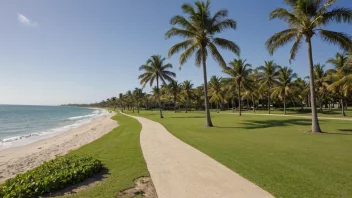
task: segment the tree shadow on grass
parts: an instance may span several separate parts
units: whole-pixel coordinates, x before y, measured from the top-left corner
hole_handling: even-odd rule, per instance
[[[258,129],[262,128],[279,127],[290,126],[294,125],[299,126],[307,126],[311,125],[311,121],[307,119],[286,119],[284,120],[248,120],[243,123],[243,128],[248,129]],[[321,123],[323,122],[321,121],[320,121]]]
[[[172,117],[168,117],[171,118],[178,118],[182,119],[183,117],[183,119],[194,118],[205,118],[205,116],[184,116],[176,117],[178,116],[174,116]]]

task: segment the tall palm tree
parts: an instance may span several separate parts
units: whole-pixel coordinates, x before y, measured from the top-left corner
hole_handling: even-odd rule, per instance
[[[157,88],[158,90],[159,88],[159,81],[161,81],[165,85],[166,81],[171,82],[176,76],[177,75],[173,72],[168,70],[172,68],[172,64],[169,63],[165,64],[165,58],[163,58],[159,55],[154,55],[149,59],[148,59],[145,65],[140,66],[139,70],[145,72],[139,76],[140,82],[143,86],[144,88],[148,81],[151,87],[156,80]],[[160,92],[157,93],[159,93],[158,98],[158,102],[160,114],[160,118],[163,118],[161,105],[160,96]]]
[[[215,102],[217,106],[217,111],[219,114],[219,103],[221,103],[224,99],[224,92],[222,84],[222,77],[212,76],[209,82],[209,88],[210,98],[210,102]]]
[[[250,64],[246,63],[246,60],[238,59],[234,59],[234,60],[230,62],[228,66],[222,71],[230,76],[229,78],[225,78],[225,82],[229,82],[231,87],[232,86],[236,86],[237,88],[239,107],[239,114],[241,117],[241,88],[248,89],[250,88],[250,81],[251,83],[250,75],[252,71],[251,66]]]
[[[182,91],[185,101],[185,113],[187,113],[188,108],[190,104],[190,102],[192,98],[193,92],[192,94],[193,90],[193,83],[192,85],[191,81],[187,80],[183,82],[181,86],[182,87]]]
[[[267,89],[268,108],[268,112],[270,115],[270,107],[271,103],[270,102],[271,90],[275,84],[276,85],[278,83],[277,78],[278,80],[279,71],[278,73],[279,66],[273,61],[265,61],[265,65],[263,66],[259,66],[257,69],[260,71],[257,76],[258,78],[258,80],[261,85],[259,89],[262,90],[265,88]]]
[[[323,27],[332,23],[333,22],[337,23],[350,22],[352,18],[352,10],[348,8],[335,8],[331,9],[335,2],[335,0],[299,0],[301,1],[293,0],[286,0],[285,2],[290,6],[289,10],[282,8],[278,8],[270,13],[270,19],[282,19],[289,27],[289,29],[284,30],[275,34],[266,41],[266,46],[270,54],[274,53],[276,49],[294,40],[294,43],[290,52],[290,61],[295,59],[297,53],[301,46],[302,41],[304,38],[308,48],[308,59],[310,71],[310,85],[311,97],[312,119],[312,132],[321,132],[316,111],[316,104],[314,80],[314,68],[311,39],[314,35],[318,35],[326,42],[337,45],[343,49],[351,49],[351,38],[346,33],[338,32],[322,29]]]
[[[225,9],[219,10],[213,15],[211,15],[210,8],[210,0],[205,1],[207,2],[196,1],[193,6],[190,4],[183,4],[181,8],[186,15],[186,17],[179,15],[172,18],[170,22],[174,27],[169,30],[165,35],[167,39],[174,36],[180,36],[186,40],[173,46],[169,51],[169,56],[184,50],[179,59],[180,66],[184,65],[187,60],[195,53],[196,58],[195,60],[196,66],[200,67],[202,65],[203,70],[204,90],[205,107],[206,115],[206,124],[209,128],[213,126],[210,116],[209,107],[208,88],[206,61],[209,53],[213,58],[214,60],[218,62],[220,66],[224,68],[226,64],[223,58],[217,48],[217,46],[223,49],[229,50],[238,55],[240,54],[240,48],[232,41],[222,38],[217,37],[218,34],[229,28],[236,29],[237,24],[234,20],[227,18],[229,12]]]
[[[177,83],[179,82],[174,80],[172,81],[168,84],[168,90],[171,94],[173,96],[174,108],[174,112],[176,113],[177,97],[178,95],[181,91],[181,84]]]
[[[328,78],[332,81],[331,85],[329,85],[328,89],[339,96],[342,109],[342,116],[346,116],[345,111],[345,104],[344,106],[345,101],[344,100],[350,91],[352,86],[352,65],[348,64],[348,57],[343,54],[339,53],[337,53],[335,59],[332,58],[328,59],[327,63],[333,64],[334,68],[335,69],[331,69],[326,72],[330,74],[330,76],[326,78]]]
[[[294,73],[292,69],[288,67],[280,67],[279,71],[278,80],[279,81],[275,87],[274,88],[271,97],[277,97],[284,102],[284,113],[286,116],[286,99],[289,95],[293,94],[294,90],[295,84],[293,80],[298,77],[296,73]]]

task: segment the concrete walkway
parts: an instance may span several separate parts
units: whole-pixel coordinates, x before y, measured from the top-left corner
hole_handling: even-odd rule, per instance
[[[273,196],[213,159],[175,137],[164,128],[161,124],[144,118],[127,115],[138,120],[142,125],[142,129],[140,139],[141,146],[146,163],[159,198],[237,198],[268,198]]]
[[[276,114],[269,114],[247,113],[241,113],[244,115],[254,115],[267,116],[271,116],[288,117],[292,117],[303,118],[312,119],[312,116],[304,116],[292,115]],[[350,118],[343,118],[331,117],[327,117],[319,116],[319,119],[332,120],[337,120],[348,121],[352,121],[352,119]],[[232,114],[237,114],[235,113],[229,113]]]

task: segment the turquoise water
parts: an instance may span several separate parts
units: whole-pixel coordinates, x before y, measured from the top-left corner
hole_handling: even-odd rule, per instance
[[[69,129],[77,127],[107,112],[106,111],[97,109],[84,108],[60,106],[40,106],[18,105],[0,105],[0,149],[2,149],[14,146],[26,144],[41,139],[55,135],[68,130]]]

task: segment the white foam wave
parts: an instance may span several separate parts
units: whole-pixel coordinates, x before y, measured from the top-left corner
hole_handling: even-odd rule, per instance
[[[95,117],[101,114],[99,110],[96,110],[92,112],[92,114],[85,115],[83,116],[79,116],[71,117],[67,118],[67,120],[71,120],[69,121],[76,120],[80,120],[82,119]]]

